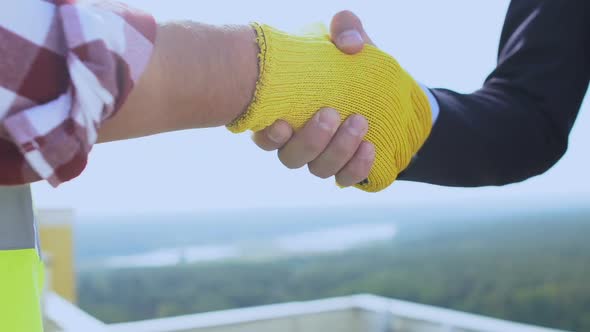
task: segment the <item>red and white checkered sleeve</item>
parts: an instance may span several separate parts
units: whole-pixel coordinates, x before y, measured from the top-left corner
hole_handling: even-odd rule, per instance
[[[19,185],[45,178],[51,185],[56,186],[79,175],[86,166],[88,153],[97,140],[97,131],[104,120],[112,116],[120,108],[149,62],[156,33],[156,24],[151,16],[118,3],[106,1],[80,3],[74,0],[18,0],[2,5],[0,12],[0,185]]]

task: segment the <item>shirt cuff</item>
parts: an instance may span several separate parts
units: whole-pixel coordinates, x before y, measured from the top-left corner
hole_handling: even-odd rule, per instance
[[[10,46],[14,53],[2,54],[6,63],[22,63],[18,59],[34,59],[11,72],[9,67],[2,69],[2,75],[9,77],[23,77],[21,87],[12,91],[11,96],[32,101],[25,107],[13,107],[5,118],[0,117],[0,124],[22,156],[17,156],[11,166],[13,177],[27,181],[31,176],[22,176],[22,169],[31,169],[41,178],[56,186],[79,175],[85,169],[88,154],[98,138],[98,131],[103,121],[112,116],[123,104],[148,64],[153,49],[157,26],[155,20],[149,15],[116,2],[104,1],[90,3],[71,1],[52,1],[52,3],[39,1],[34,3],[36,12],[43,14],[45,26],[38,28],[46,34],[32,40],[26,40],[30,26],[16,25],[11,32],[25,41]],[[14,45],[28,45],[25,51]],[[7,94],[0,94],[1,99]],[[9,159],[2,155],[1,159]]]
[[[439,114],[440,110],[440,108],[438,102],[430,90],[430,89],[425,86],[421,84],[420,85],[427,97],[431,108],[432,120],[433,125],[435,124]]]

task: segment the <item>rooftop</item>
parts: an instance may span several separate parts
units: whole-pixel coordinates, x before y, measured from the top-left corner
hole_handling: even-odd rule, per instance
[[[269,332],[273,331],[290,332],[323,332],[327,331],[350,332],[507,332],[560,332],[556,330],[517,323],[440,308],[369,295],[360,295],[304,302],[297,302],[199,314],[110,325],[104,324],[52,292],[46,298],[46,316],[48,332],[228,332]]]

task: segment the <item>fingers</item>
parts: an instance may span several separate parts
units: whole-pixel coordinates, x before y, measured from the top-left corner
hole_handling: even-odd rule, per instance
[[[316,158],[325,150],[334,135],[340,124],[340,118],[339,114],[336,110],[327,108],[319,111],[302,129],[295,133],[293,137],[284,147],[279,150],[279,158],[286,167],[293,169],[302,167]]]
[[[252,139],[262,149],[270,151],[279,149],[279,158],[283,164],[289,168],[299,168],[307,164],[311,173],[321,178],[328,178],[335,175],[338,184],[345,187],[354,185],[361,182],[367,178],[375,159],[375,149],[373,145],[363,140],[368,130],[368,121],[360,115],[351,116],[340,126],[340,117],[337,111],[330,109],[322,109],[299,131],[295,135],[291,126],[283,120],[279,120],[265,129],[254,134]]]
[[[277,120],[274,124],[268,127],[261,131],[255,133],[252,137],[253,141],[262,149],[268,151],[273,151],[282,148],[289,140],[293,135],[293,130],[291,126],[285,121],[281,120]]]
[[[325,150],[316,158],[308,164],[310,172],[319,177],[325,179],[335,175],[348,163],[355,154],[368,130],[368,123],[366,119],[359,115],[353,115],[347,119],[339,129]]]
[[[340,185],[344,187],[352,186],[367,179],[375,160],[375,149],[373,144],[363,141],[353,157],[347,164],[336,176],[336,182]]]
[[[332,40],[341,51],[348,54],[355,54],[363,50],[364,44],[369,44],[374,45],[374,44],[365,31],[361,21],[355,14],[349,11],[341,11],[334,16],[330,26],[331,32]]]

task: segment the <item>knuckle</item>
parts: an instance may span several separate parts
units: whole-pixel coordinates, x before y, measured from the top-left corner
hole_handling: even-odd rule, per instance
[[[350,144],[347,144],[341,140],[335,140],[334,143],[331,148],[334,158],[340,158],[345,157],[350,155],[354,152],[352,148],[356,147]]]
[[[368,167],[363,163],[359,163],[361,164],[356,164],[351,166],[347,171],[347,177],[353,179],[353,182],[359,182],[368,176],[369,170],[368,172]]]
[[[368,178],[370,174],[370,169],[371,168],[367,167],[361,170],[357,173],[355,178],[359,180],[356,182],[359,182],[363,180]]]
[[[340,174],[336,175],[336,181],[339,185],[344,186],[349,186],[353,184],[355,182],[351,181],[350,182],[350,177],[345,174],[339,173]]]
[[[357,167],[353,169],[355,177],[359,177],[363,179],[367,177],[368,177],[372,165],[372,161],[369,159],[364,159],[359,162],[358,167]]]
[[[269,143],[267,144],[261,142],[257,142],[256,145],[261,149],[267,151],[272,151],[277,149],[279,147],[273,146],[273,145]]]
[[[280,147],[275,144],[269,139],[268,139],[267,135],[264,131],[260,131],[255,133],[251,136],[252,141],[261,149],[266,151],[270,151],[275,150]]]
[[[298,169],[302,167],[302,165],[294,163],[283,162],[284,165],[289,169],[294,170]]]
[[[354,170],[350,170],[346,175],[346,178],[352,183],[350,184],[360,182],[364,177],[358,171]]]
[[[284,166],[290,169],[297,169],[302,167],[303,165],[296,162],[296,160],[286,153],[279,151],[278,156],[279,159]]]
[[[317,153],[322,151],[325,147],[325,143],[318,139],[315,139],[310,137],[306,137],[302,142],[302,146],[303,150],[307,153]]]
[[[308,168],[311,174],[322,179],[326,179],[331,177],[334,174],[331,174],[325,169],[318,165],[314,163],[310,163],[309,165],[308,163]]]

